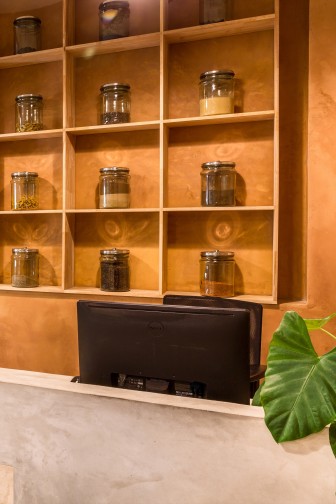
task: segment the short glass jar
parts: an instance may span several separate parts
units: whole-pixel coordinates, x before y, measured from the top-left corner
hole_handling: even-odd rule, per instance
[[[102,291],[117,292],[125,292],[130,290],[130,280],[129,257],[129,250],[112,248],[113,249],[108,249],[100,250],[100,260],[101,282],[100,288]]]
[[[229,114],[234,113],[234,79],[235,73],[231,70],[214,70],[203,72],[200,76],[199,89],[200,111],[200,115],[204,116],[220,114]]]
[[[234,285],[235,267],[234,252],[230,251],[224,251],[215,250],[211,251],[202,251],[200,254],[200,295],[210,296],[229,297],[234,296]]]
[[[215,161],[211,162],[202,163],[201,182],[201,205],[213,207],[222,206],[235,206],[235,199],[236,177],[235,163],[230,161]]]
[[[34,172],[29,172],[13,172],[11,175],[11,210],[37,210],[39,207],[39,182],[38,173]]]
[[[112,167],[100,168],[99,185],[99,208],[105,209],[112,208],[130,208],[130,180],[129,169],[124,167],[118,167],[114,166]]]
[[[41,21],[38,17],[32,16],[22,16],[15,19],[13,23],[14,27],[14,54],[20,54],[37,51],[41,50]]]
[[[100,124],[104,125],[108,124],[125,123],[131,122],[130,121],[131,97],[129,84],[115,83],[108,83],[100,86]]]
[[[15,128],[16,132],[28,132],[42,130],[43,128],[43,96],[36,94],[21,94],[16,97],[16,101]]]
[[[104,1],[99,6],[99,40],[101,41],[129,36],[129,21],[130,15],[129,2],[125,1]]]
[[[12,248],[11,265],[11,286],[19,288],[30,288],[39,286],[39,249],[30,249],[26,247],[21,248]]]
[[[229,8],[229,0],[199,0],[199,20],[200,24],[204,24],[220,22],[230,19]]]

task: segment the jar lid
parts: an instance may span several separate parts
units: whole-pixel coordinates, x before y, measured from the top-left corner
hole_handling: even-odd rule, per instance
[[[236,165],[236,163],[231,161],[213,161],[211,162],[206,162],[201,165],[202,169],[207,170],[218,169],[223,168],[234,169]]]
[[[230,251],[211,250],[213,251],[203,251],[200,253],[201,257],[218,259],[221,260],[229,260],[234,258],[234,252]]]
[[[201,81],[218,77],[221,77],[227,79],[231,79],[235,76],[235,72],[232,70],[228,69],[225,69],[221,70],[213,70],[204,72],[200,74],[200,79]]]
[[[125,1],[115,1],[111,0],[113,1],[106,1],[102,2],[99,6],[99,11],[103,12],[110,9],[127,8],[129,8],[129,2]]]
[[[129,168],[123,167],[111,166],[113,167],[108,167],[100,168],[99,172],[103,174],[114,173],[129,173]]]
[[[23,248],[13,248],[12,251],[13,254],[18,253],[36,254],[39,253],[39,249],[30,249],[26,247],[21,247]]]
[[[23,172],[13,172],[11,175],[12,178],[21,177],[38,177],[38,173],[36,172],[31,172],[25,171]]]
[[[106,249],[100,250],[100,254],[102,255],[117,256],[115,255],[125,256],[125,257],[129,255],[129,250],[125,249],[121,249],[113,248],[111,249]]]
[[[41,101],[43,99],[42,95],[38,94],[23,94],[16,96],[15,100],[17,101],[17,102],[28,99],[37,100]]]
[[[41,24],[41,19],[37,17],[33,16],[19,16],[21,17],[16,18],[13,23],[16,26],[20,24],[23,24],[27,21],[33,21],[39,24]]]
[[[102,92],[109,91],[126,91],[130,90],[130,85],[126,83],[121,83],[113,82],[115,83],[110,83],[104,84],[100,87],[100,91]]]

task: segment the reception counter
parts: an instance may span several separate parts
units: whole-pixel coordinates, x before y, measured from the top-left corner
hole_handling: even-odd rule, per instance
[[[336,487],[336,463],[329,446],[327,430],[299,441],[276,445],[264,423],[262,409],[257,407],[109,388],[75,383],[71,383],[71,377],[5,369],[0,369],[0,504],[7,504],[192,504],[270,504],[298,504],[334,504]]]

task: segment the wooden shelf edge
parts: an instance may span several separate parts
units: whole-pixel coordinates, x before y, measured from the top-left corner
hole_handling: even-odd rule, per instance
[[[119,52],[146,48],[155,47],[160,45],[160,33],[158,32],[152,33],[132,36],[116,39],[104,41],[100,41],[78,45],[68,46],[65,49],[67,53],[77,58],[86,58],[88,59],[98,55],[107,54],[115,52]]]
[[[270,14],[268,15],[258,16],[254,17],[227,21],[205,25],[199,25],[190,27],[164,31],[163,33],[166,41],[171,44],[176,43],[190,42],[204,39],[235,35],[270,30],[274,30],[275,18],[275,14]]]
[[[239,211],[237,212],[256,211],[274,211],[275,207],[273,206],[230,206],[225,207],[173,207],[171,208],[167,207],[163,208],[163,212],[169,213],[170,212],[229,212],[234,212]]]
[[[231,114],[226,114],[210,116],[200,116],[187,118],[167,119],[163,121],[164,125],[170,128],[180,127],[199,126],[215,124],[223,124],[264,121],[273,120],[275,115],[274,110],[269,110],[265,111],[248,112]]]
[[[132,289],[126,292],[107,292],[103,291],[98,288],[84,287],[71,287],[73,288],[64,289],[63,293],[67,294],[90,295],[94,295],[113,297],[122,297],[129,298],[133,297],[148,298],[153,298],[162,297],[159,292],[159,291]]]
[[[141,131],[152,130],[159,130],[160,126],[160,121],[159,120],[155,121],[149,121],[118,124],[108,125],[99,125],[83,127],[74,127],[66,128],[66,133],[76,136],[84,135],[99,134],[106,134],[118,132],[132,131],[136,131],[143,130]]]
[[[0,216],[3,215],[31,215],[52,214],[57,214],[62,215],[63,211],[60,209],[57,209],[53,210],[16,210],[18,211],[12,210],[6,210],[0,211]]]
[[[61,129],[56,129],[52,130],[43,130],[32,132],[12,133],[8,133],[0,134],[0,142],[14,141],[35,140],[43,139],[58,138],[62,138],[63,130]]]
[[[121,209],[67,209],[66,208],[65,213],[70,214],[78,214],[105,213],[159,213],[161,209],[157,208],[129,208],[125,209],[119,208]]]
[[[64,50],[61,46],[60,48],[49,49],[38,51],[22,54],[18,54],[0,57],[0,69],[13,68],[22,66],[38,64],[54,62],[62,60],[64,55]]]
[[[0,284],[0,291],[9,291],[17,293],[27,292],[32,293],[63,293],[64,291],[61,287],[55,286],[42,286],[31,288],[20,288],[12,287],[11,285],[7,284]]]

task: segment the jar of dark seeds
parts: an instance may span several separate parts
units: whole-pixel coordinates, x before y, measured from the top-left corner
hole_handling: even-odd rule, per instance
[[[235,206],[235,198],[236,176],[235,163],[230,161],[214,161],[212,162],[207,162],[202,164],[201,181],[201,206]]]
[[[37,210],[39,207],[39,184],[38,173],[34,172],[15,172],[11,174],[11,210]]]
[[[234,285],[235,267],[234,252],[228,251],[213,250],[211,251],[204,251],[200,253],[200,295],[210,296],[229,297],[234,296]]]
[[[226,21],[230,18],[230,0],[199,0],[199,20],[200,24],[205,24]]]
[[[39,249],[31,249],[25,247],[21,248],[12,248],[11,267],[11,283],[13,287],[26,288],[38,287],[39,283]]]
[[[20,54],[37,51],[41,49],[41,21],[38,17],[32,16],[22,16],[15,19],[13,23],[14,27],[14,54]]]
[[[112,248],[113,249],[105,249],[100,251],[101,288],[102,291],[117,292],[124,292],[130,290],[129,252],[129,250]]]
[[[130,182],[129,169],[124,167],[115,167],[106,167],[100,169],[99,186],[99,208],[129,208],[130,204],[130,187],[129,180]]]
[[[126,123],[130,122],[130,113],[131,103],[130,86],[129,84],[115,83],[108,83],[101,86],[100,91],[100,124],[106,125],[107,124]]]
[[[16,97],[16,112],[15,116],[16,132],[29,132],[41,130],[43,129],[43,96],[36,94],[21,94]]]
[[[104,1],[99,6],[99,39],[100,41],[130,36],[129,35],[129,19],[130,15],[129,2],[125,1]]]

